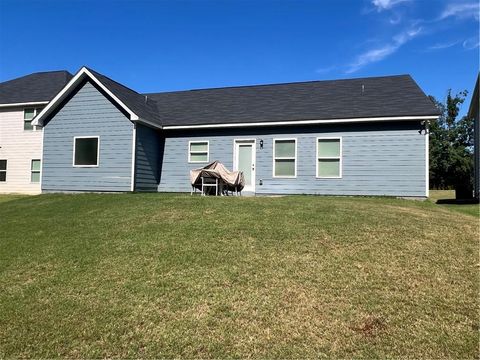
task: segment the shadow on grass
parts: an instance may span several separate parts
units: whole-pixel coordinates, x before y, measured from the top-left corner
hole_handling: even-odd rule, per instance
[[[475,199],[438,199],[436,202],[436,204],[441,204],[460,205],[466,205],[479,204],[479,201]]]

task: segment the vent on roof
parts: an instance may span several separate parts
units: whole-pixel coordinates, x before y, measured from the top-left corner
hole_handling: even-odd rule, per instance
[[[362,85],[362,91],[361,89],[362,94],[363,94],[365,90],[365,86],[363,83]]]

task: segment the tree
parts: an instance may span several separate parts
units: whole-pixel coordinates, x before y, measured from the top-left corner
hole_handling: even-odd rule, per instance
[[[442,189],[465,187],[471,188],[473,184],[473,169],[474,165],[473,152],[473,119],[469,118],[465,116],[457,120],[461,106],[464,102],[467,95],[467,91],[462,91],[453,96],[449,89],[445,104],[438,102],[434,97],[430,96],[430,98],[441,112],[441,114],[438,120],[430,124],[430,183],[433,188]]]

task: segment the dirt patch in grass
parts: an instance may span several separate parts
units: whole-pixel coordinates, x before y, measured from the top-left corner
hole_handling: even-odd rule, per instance
[[[370,315],[361,320],[358,324],[351,326],[350,329],[367,337],[374,337],[378,335],[378,334],[386,329],[386,324],[384,319],[378,316],[374,316]]]

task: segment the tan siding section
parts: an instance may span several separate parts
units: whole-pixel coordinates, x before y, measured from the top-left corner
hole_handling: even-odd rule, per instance
[[[7,177],[6,182],[0,182],[0,193],[16,193],[37,194],[41,192],[41,187],[40,183],[31,183],[31,159],[42,159],[42,130],[28,131],[23,130],[23,108],[6,108],[0,110],[0,159],[5,159],[8,161],[7,166]]]

